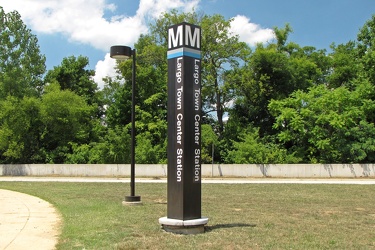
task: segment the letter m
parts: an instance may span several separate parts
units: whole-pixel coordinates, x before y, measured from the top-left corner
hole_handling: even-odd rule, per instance
[[[176,35],[174,31],[175,31],[174,27],[169,28],[168,33],[168,49],[174,48],[175,47],[182,46],[183,40],[183,25],[179,25],[176,30]]]
[[[193,35],[191,30],[192,26],[186,25],[185,46],[186,45],[190,45],[191,47],[200,48],[200,29],[201,28],[195,27]]]

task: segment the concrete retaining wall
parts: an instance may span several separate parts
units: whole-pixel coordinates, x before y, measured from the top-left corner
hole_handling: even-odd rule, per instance
[[[375,177],[375,164],[237,164],[213,165],[207,164],[202,165],[202,177],[263,177],[286,178],[345,178],[368,177]],[[80,176],[95,177],[93,176],[111,177],[130,176],[130,164],[20,164],[18,165],[0,165],[0,176]],[[148,164],[136,164],[136,177],[167,177],[167,165],[161,164],[150,165]]]

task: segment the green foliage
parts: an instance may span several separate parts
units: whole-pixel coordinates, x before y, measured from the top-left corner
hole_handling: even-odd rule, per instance
[[[282,28],[274,27],[275,40],[266,44],[259,44],[252,50],[236,36],[229,32],[232,20],[217,14],[211,15],[195,12],[182,14],[174,10],[163,15],[149,25],[149,34],[141,35],[135,45],[136,53],[136,163],[166,163],[167,156],[167,27],[184,21],[202,26],[202,106],[201,149],[202,163],[220,162],[233,163],[293,163],[300,162],[338,163],[371,162],[375,160],[375,102],[375,46],[375,14],[360,30],[356,41],[331,46],[331,53],[308,46],[302,47],[288,40],[292,29],[288,23]],[[18,12],[5,13],[0,6],[0,163],[130,163],[131,100],[132,92],[132,60],[117,62],[118,77],[105,79],[106,84],[102,90],[97,90],[97,84],[91,79],[95,72],[87,68],[89,64],[88,58],[83,56],[63,58],[61,64],[48,71],[43,80],[45,58],[40,53],[37,39],[23,23]],[[223,118],[229,116],[228,122]]]
[[[279,139],[306,162],[339,163],[370,162],[374,160],[375,140],[373,139],[375,135],[375,128],[373,123],[368,121],[368,115],[375,111],[375,102],[368,98],[374,96],[374,86],[365,81],[357,83],[355,90],[351,91],[345,87],[341,87],[336,89],[330,89],[323,85],[313,87],[307,92],[301,91],[297,91],[288,98],[278,101],[274,100],[269,104],[270,109],[276,117],[276,121],[273,127],[280,131],[278,135]]]
[[[220,136],[224,130],[224,120],[223,122],[224,113],[228,111],[228,104],[235,98],[232,85],[228,76],[228,68],[233,69],[238,68],[240,64],[246,60],[250,52],[250,49],[246,43],[239,41],[239,37],[232,34],[229,31],[231,20],[227,20],[222,16],[217,14],[212,16],[204,15],[200,23],[201,27],[204,32],[202,32],[202,95],[203,111],[207,114],[214,111],[217,118],[217,131]]]
[[[116,83],[110,85],[106,85],[103,90],[110,95],[104,97],[104,102],[107,107],[105,114],[105,123],[111,128],[119,125],[124,126],[131,122],[131,88],[125,84]]]
[[[273,143],[264,143],[259,136],[259,129],[250,129],[240,134],[240,141],[233,142],[235,148],[231,151],[229,151],[226,161],[231,163],[240,164],[264,164],[287,163],[297,163],[301,160],[292,154],[289,154],[286,149],[282,149],[277,145]]]
[[[0,158],[2,163],[32,163],[40,160],[39,150],[42,125],[40,118],[40,101],[33,97],[26,97],[20,99],[10,96],[0,102],[0,150],[1,154]]]
[[[219,134],[223,133],[224,127],[223,117],[228,108],[227,105],[233,98],[232,88],[226,76],[228,68],[237,68],[241,62],[244,61],[250,52],[250,50],[246,43],[240,42],[238,36],[234,36],[229,31],[231,19],[227,20],[222,16],[217,14],[211,16],[194,12],[192,13],[179,13],[176,11],[171,11],[170,13],[166,13],[159,18],[155,23],[150,26],[151,34],[155,43],[162,47],[158,50],[154,47],[152,51],[163,52],[159,60],[166,62],[165,56],[167,45],[167,28],[172,25],[183,21],[193,23],[201,26],[202,32],[202,91],[203,112],[209,116],[213,111],[217,117],[216,126]],[[164,70],[161,74],[165,84],[166,80],[166,64],[163,64],[162,69]],[[139,38],[142,41],[144,37]],[[151,62],[155,62],[154,58]]]
[[[26,96],[36,96],[41,93],[43,86],[43,82],[41,78],[45,71],[45,58],[40,52],[37,37],[31,33],[31,30],[27,28],[18,12],[5,13],[2,7],[0,5],[0,98],[3,99],[10,95],[19,98]]]
[[[100,151],[100,149],[104,149],[101,152],[103,159],[101,163],[114,163],[118,164],[123,163],[130,163],[130,139],[131,139],[129,130],[130,131],[129,127],[116,127],[113,129],[109,129],[102,143],[95,145],[94,151]]]
[[[64,58],[60,66],[55,66],[53,70],[48,71],[45,77],[45,83],[53,83],[57,82],[60,86],[62,90],[70,90],[80,96],[85,98],[86,102],[90,104],[95,103],[95,99],[97,87],[96,83],[91,79],[95,74],[94,70],[84,69],[89,65],[89,61],[87,57],[80,56],[77,58],[73,56],[67,57],[69,58]]]
[[[358,42],[358,56],[362,62],[363,67],[365,75],[369,78],[370,82],[375,83],[375,67],[374,69],[375,61],[375,15],[373,15],[371,19],[367,21],[358,34],[357,38]]]
[[[26,97],[19,99],[10,96],[5,100],[0,103],[1,108],[0,117],[0,146],[1,158],[4,163],[63,163],[67,154],[72,150],[70,144],[86,142],[88,140],[90,132],[90,117],[92,112],[92,108],[88,106],[82,98],[69,91],[61,91],[57,85],[52,85],[47,87],[42,99],[38,99],[34,97]]]
[[[295,90],[305,90],[309,87],[323,82],[328,71],[330,63],[326,57],[324,51],[318,51],[312,47],[301,47],[294,43],[286,43],[288,36],[291,31],[290,25],[286,25],[283,29],[274,28],[277,40],[277,44],[271,43],[266,47],[261,44],[258,45],[243,67],[231,72],[231,79],[235,83],[236,97],[235,105],[233,109],[229,111],[231,119],[235,119],[245,127],[249,124],[260,128],[261,136],[274,134],[272,127],[274,122],[274,118],[270,113],[268,109],[268,104],[272,99],[281,100],[287,97]]]
[[[43,131],[41,137],[42,144],[46,154],[46,161],[52,163],[64,163],[66,154],[70,152],[71,148],[69,145],[74,142],[81,143],[87,142],[89,138],[90,124],[90,119],[94,110],[89,106],[87,104],[83,98],[75,94],[69,90],[60,90],[59,85],[53,84],[47,87],[45,93],[42,98],[40,110],[40,116],[43,123]]]
[[[216,153],[211,151],[215,151],[215,146],[216,148],[219,144],[219,140],[218,136],[214,131],[211,125],[207,124],[202,124],[201,129],[202,133],[201,134],[201,159],[202,163],[212,163],[214,159],[212,159],[212,155],[213,153],[215,154]]]
[[[137,114],[136,130],[137,134],[136,141],[136,163],[167,163],[167,123],[164,117],[159,117],[155,112],[154,115],[144,110],[136,109]],[[151,97],[145,101],[152,103],[153,97]],[[152,109],[147,109],[150,111],[155,111]],[[158,102],[159,98],[155,97]]]
[[[154,135],[153,135],[149,132],[140,133],[137,137],[136,158],[136,162],[142,164],[146,163],[151,164],[167,163],[167,155],[166,153],[167,143],[166,137],[163,142],[159,142],[158,144],[155,144],[153,139]]]
[[[353,86],[353,81],[360,75],[361,69],[361,64],[357,56],[357,52],[355,48],[355,42],[349,42],[346,44],[341,44],[337,46],[332,45],[333,53],[331,54],[332,66],[333,71],[328,77],[328,86],[331,88],[337,88],[341,86],[345,86],[352,90]]]
[[[130,163],[130,135],[128,127],[121,127],[117,126],[113,128],[109,128],[103,132],[105,132],[102,138],[97,142],[91,142],[88,144],[81,144],[75,143],[71,144],[72,149],[71,153],[67,154],[67,158],[66,162],[73,164],[117,164]]]

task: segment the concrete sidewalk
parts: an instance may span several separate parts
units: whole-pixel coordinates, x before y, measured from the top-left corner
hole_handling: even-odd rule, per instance
[[[53,206],[47,202],[39,198],[25,194],[7,190],[0,189],[0,250],[47,249],[54,249],[56,244],[60,229],[61,220],[59,215]]]
[[[202,184],[342,184],[351,185],[349,184],[358,185],[375,185],[375,178],[202,178]],[[42,177],[20,176],[15,177],[7,176],[0,176],[0,182],[75,182],[88,183],[92,182],[101,183],[130,183],[130,178],[102,177]],[[167,183],[167,178],[136,178],[135,183]]]

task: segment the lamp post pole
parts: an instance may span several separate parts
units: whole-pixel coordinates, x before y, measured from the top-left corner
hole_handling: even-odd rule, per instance
[[[135,94],[136,72],[136,50],[131,48],[127,46],[118,45],[110,47],[110,57],[119,60],[124,60],[128,59],[132,57],[132,93],[131,116],[131,121],[132,125],[131,132],[131,169],[130,190],[131,188],[130,196],[125,196],[124,204],[141,204],[141,197],[136,195],[135,194]]]
[[[131,196],[136,198],[135,193],[135,91],[136,71],[136,51],[137,50],[133,49],[132,54],[132,98],[131,119],[132,126],[131,135]]]

